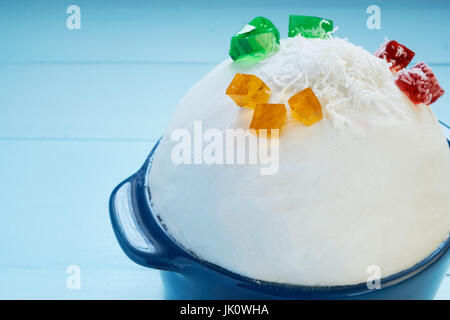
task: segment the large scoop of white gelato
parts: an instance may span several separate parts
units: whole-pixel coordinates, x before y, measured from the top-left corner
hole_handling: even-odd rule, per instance
[[[179,243],[203,259],[234,272],[256,279],[283,283],[307,285],[342,285],[366,282],[370,265],[380,266],[382,278],[412,266],[427,256],[447,238],[450,230],[450,154],[446,140],[429,106],[415,105],[397,88],[387,62],[342,39],[306,39],[297,37],[283,40],[279,51],[257,65],[247,66],[227,60],[220,64],[192,88],[181,101],[156,152],[148,178],[155,211],[167,227],[169,234]],[[269,151],[278,152],[278,168],[269,175],[261,175],[262,164],[214,163],[195,164],[196,139],[203,139],[203,152],[212,139],[194,135],[194,121],[201,121],[202,133],[213,128],[215,133],[223,133],[224,160],[226,151],[225,130],[241,128],[247,130],[254,110],[238,107],[224,92],[237,72],[257,75],[272,89],[270,102],[287,104],[288,98],[306,87],[311,87],[322,105],[324,118],[312,126],[305,126],[288,112],[286,124],[282,130],[278,149],[270,146]],[[176,129],[185,129],[191,134],[192,164],[173,162],[173,152],[181,140]]]

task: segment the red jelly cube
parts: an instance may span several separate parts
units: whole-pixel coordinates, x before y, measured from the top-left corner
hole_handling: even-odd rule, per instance
[[[375,52],[375,56],[384,59],[389,63],[391,63],[391,70],[398,71],[407,67],[413,58],[415,54],[414,52],[405,46],[395,41],[387,41]]]
[[[436,101],[440,97],[444,94],[444,90],[440,85],[431,68],[424,62],[420,62],[408,70],[403,70],[399,72],[395,82],[400,89],[408,96],[413,103],[417,104],[424,103],[429,105]]]

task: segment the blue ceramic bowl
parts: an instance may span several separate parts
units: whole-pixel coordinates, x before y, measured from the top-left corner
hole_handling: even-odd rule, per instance
[[[254,280],[229,271],[206,261],[201,260],[172,239],[165,230],[164,224],[152,211],[152,197],[148,185],[147,174],[151,167],[152,158],[158,142],[154,147],[142,168],[135,174],[116,187],[112,193],[110,200],[110,215],[114,231],[120,245],[129,258],[140,265],[161,270],[166,299],[432,299],[435,295],[450,263],[450,237],[425,259],[413,266],[396,274],[381,279],[381,289],[369,289],[366,283],[353,285],[324,287],[287,285]]]

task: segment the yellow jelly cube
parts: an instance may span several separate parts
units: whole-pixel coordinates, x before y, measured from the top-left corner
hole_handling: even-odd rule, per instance
[[[285,122],[287,113],[286,108],[284,104],[268,104],[258,104],[256,105],[252,120],[250,125],[250,129],[256,130],[258,134],[260,129],[267,129],[267,136],[270,136],[271,129],[278,129],[279,133]]]
[[[250,108],[254,109],[256,105],[265,103],[269,100],[270,94],[270,89],[261,79],[254,75],[237,73],[230,84],[225,93],[232,98],[238,106]]]
[[[288,101],[291,108],[294,116],[304,124],[308,126],[320,121],[323,117],[322,109],[321,105],[313,91],[310,87],[307,88],[292,96]]]

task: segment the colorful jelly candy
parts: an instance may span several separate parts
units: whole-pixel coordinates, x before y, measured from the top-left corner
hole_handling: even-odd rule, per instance
[[[292,96],[288,101],[293,113],[294,117],[301,121],[305,125],[309,126],[319,121],[323,118],[322,108],[321,105],[313,91],[310,87],[307,88]]]
[[[306,38],[322,38],[322,39],[327,37],[327,33],[333,31],[333,21],[328,19],[310,16],[294,15],[289,15],[289,28],[288,37],[294,37],[300,34],[302,36]]]
[[[375,56],[380,57],[378,58],[384,59],[389,63],[391,63],[391,70],[396,72],[402,69],[406,68],[413,58],[415,54],[412,50],[401,44],[396,41],[387,41],[375,52]]]
[[[256,130],[258,134],[260,129],[267,129],[267,135],[270,136],[271,130],[276,129],[281,130],[286,120],[286,116],[287,112],[286,108],[284,104],[273,104],[265,103],[256,105],[252,120],[250,125],[250,129]]]
[[[226,94],[232,98],[238,106],[250,108],[255,108],[256,105],[260,103],[265,103],[269,100],[270,96],[270,89],[261,79],[254,75],[237,73],[230,84],[226,90]]]
[[[269,19],[262,17],[256,17],[239,32],[232,37],[230,47],[229,54],[233,60],[238,60],[242,59],[258,61],[265,58],[279,49],[280,38],[280,34],[278,30]]]
[[[444,90],[440,85],[431,68],[424,62],[420,62],[408,70],[403,70],[398,73],[397,78],[395,82],[399,88],[401,90],[407,95],[414,104],[418,104],[423,103],[429,105],[433,103],[444,94]]]

